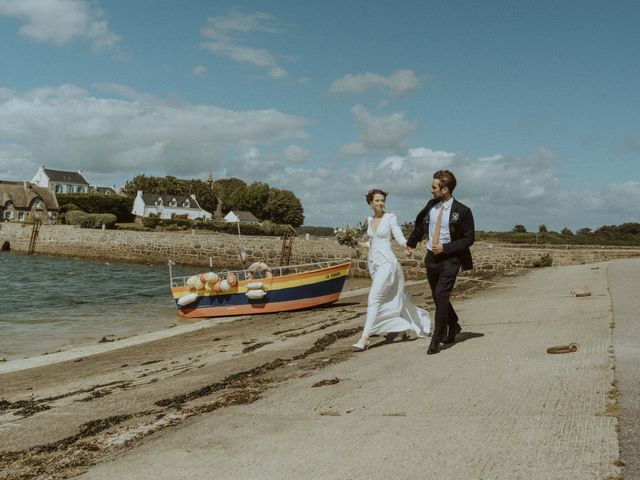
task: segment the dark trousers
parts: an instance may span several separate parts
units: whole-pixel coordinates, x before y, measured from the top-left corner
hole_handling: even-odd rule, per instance
[[[460,267],[460,260],[455,256],[434,255],[431,251],[428,251],[425,261],[427,272],[427,277],[435,304],[435,326],[432,340],[443,342],[447,335],[447,330],[458,324],[458,317],[450,302],[450,296],[454,286]]]

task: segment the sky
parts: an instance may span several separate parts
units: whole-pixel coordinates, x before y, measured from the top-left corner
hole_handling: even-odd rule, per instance
[[[640,220],[640,1],[542,0],[359,1],[95,0],[0,0],[0,180],[31,180],[40,165],[63,170],[81,170],[92,185],[120,187],[137,174],[206,179],[211,171],[215,179],[235,177],[293,191],[303,203],[306,225],[335,226],[360,222],[371,212],[363,197],[371,187],[388,191],[387,210],[396,214],[401,224],[412,220],[429,198],[433,172],[450,169],[459,180],[453,196],[473,209],[477,230],[509,231],[518,223],[535,232],[542,223],[550,230],[590,228]]]

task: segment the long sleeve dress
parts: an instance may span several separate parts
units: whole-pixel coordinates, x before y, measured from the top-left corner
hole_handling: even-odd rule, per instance
[[[414,304],[410,295],[405,291],[403,271],[391,248],[391,235],[402,246],[406,246],[406,240],[397,222],[396,216],[391,213],[385,213],[379,222],[375,231],[371,227],[373,217],[368,218],[367,234],[369,239],[368,269],[372,279],[372,283],[368,299],[367,315],[363,332],[364,337],[380,333],[399,332],[411,330],[418,336],[423,337],[428,336],[430,329],[430,318],[428,312],[419,308]]]

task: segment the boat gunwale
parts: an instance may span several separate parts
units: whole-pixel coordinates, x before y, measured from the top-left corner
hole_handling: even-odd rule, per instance
[[[350,257],[339,259],[285,266],[269,267],[270,271],[280,269],[281,274],[270,277],[264,277],[241,280],[239,280],[236,288],[241,286],[245,286],[250,283],[256,281],[263,281],[267,280],[272,281],[288,281],[304,275],[316,274],[324,270],[330,270],[339,268],[347,265],[352,266]],[[171,275],[171,289],[182,289],[186,287],[186,280],[195,274],[175,277]],[[294,268],[312,266],[318,265],[319,268],[286,274],[282,274],[282,269],[289,268]],[[219,273],[225,272],[227,276],[229,273],[246,275],[248,269],[240,270],[223,270]],[[182,279],[182,285],[177,285],[173,284],[180,279]],[[320,265],[326,264],[325,267]]]

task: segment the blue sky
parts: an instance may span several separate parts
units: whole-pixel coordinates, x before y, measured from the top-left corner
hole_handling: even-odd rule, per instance
[[[0,180],[31,180],[39,165],[60,169],[82,169],[92,184],[121,186],[138,173],[205,179],[211,169],[215,178],[235,177],[292,190],[303,202],[307,224],[335,226],[360,221],[370,212],[362,196],[372,186],[389,190],[388,207],[402,222],[411,220],[427,199],[433,171],[445,167],[458,176],[457,198],[473,208],[478,230],[509,230],[517,223],[535,231],[541,223],[554,230],[640,221],[640,61],[640,2],[560,1],[292,1],[55,0],[0,0]]]

